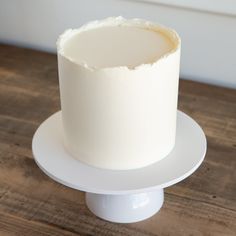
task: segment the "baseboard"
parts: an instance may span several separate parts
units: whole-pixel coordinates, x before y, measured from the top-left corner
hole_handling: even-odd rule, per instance
[[[207,12],[216,14],[220,14],[232,16],[236,16],[236,1],[234,0],[184,0],[132,0],[135,1],[148,3],[157,4],[162,4],[168,6],[177,7],[194,10],[199,11]]]

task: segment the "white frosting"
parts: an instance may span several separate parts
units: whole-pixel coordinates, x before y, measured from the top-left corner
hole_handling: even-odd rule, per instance
[[[139,19],[128,20],[118,17],[90,23],[76,30],[68,30],[57,40],[60,87],[64,134],[65,145],[68,151],[76,158],[90,165],[102,168],[115,169],[130,169],[143,167],[164,158],[173,148],[175,141],[175,133],[178,87],[180,48],[180,40],[176,32],[159,25]]]
[[[69,60],[79,65],[83,66],[92,70],[93,69],[113,67],[127,67],[130,69],[134,69],[141,65],[152,64],[174,52],[180,48],[180,39],[177,33],[173,30],[157,24],[141,19],[130,19],[128,20],[120,16],[118,17],[110,17],[103,20],[90,22],[77,29],[68,29],[60,36],[57,42],[58,53],[65,56]],[[100,52],[109,54],[106,58],[101,57],[93,58],[97,55],[101,55]],[[119,61],[118,65],[109,65],[111,59]],[[127,60],[132,62],[133,65],[128,65],[124,62]],[[111,53],[118,50],[119,54]],[[142,61],[142,63],[138,62],[134,63],[138,60]],[[126,53],[124,58],[122,53]],[[90,59],[94,62],[90,64]],[[115,56],[119,58],[110,58]]]
[[[109,26],[100,28],[73,34],[73,36],[69,38],[64,46],[64,55],[79,64],[86,64],[91,67],[95,68],[114,67],[126,66],[130,68],[133,68],[142,64],[153,63],[166,53],[170,51],[173,47],[172,42],[165,35],[146,29],[126,26],[120,27]]]

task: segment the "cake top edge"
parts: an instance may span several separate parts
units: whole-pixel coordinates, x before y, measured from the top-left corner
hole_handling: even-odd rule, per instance
[[[79,28],[73,29],[68,29],[63,32],[59,37],[56,43],[57,49],[58,54],[75,64],[84,68],[92,71],[96,70],[117,69],[136,70],[147,67],[153,66],[159,63],[159,62],[180,50],[181,46],[181,40],[177,32],[170,28],[163,25],[139,18],[127,19],[121,16],[116,17],[110,17],[100,20],[92,21],[88,23],[83,25]],[[83,32],[104,27],[112,27],[114,26],[124,26],[141,28],[153,31],[154,32],[158,32],[164,35],[172,42],[173,46],[171,50],[155,61],[151,63],[146,63],[142,64],[132,67],[125,66],[97,68],[89,65],[85,62],[81,63],[76,62],[71,58],[65,55],[64,46],[68,39],[69,39],[75,35]]]

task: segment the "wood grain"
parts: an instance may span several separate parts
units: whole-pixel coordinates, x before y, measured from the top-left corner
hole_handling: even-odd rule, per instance
[[[228,89],[182,80],[180,82],[179,109],[192,116],[203,128],[207,136],[208,148],[206,159],[199,169],[193,175],[177,185],[166,189],[165,204],[159,213],[145,221],[133,224],[114,224],[99,219],[89,212],[84,201],[84,193],[63,186],[51,180],[40,171],[32,158],[31,145],[32,137],[39,124],[49,116],[60,109],[56,55],[4,45],[0,45],[0,197],[0,236],[27,235],[123,235],[167,235],[181,236],[188,235],[212,235],[217,236],[236,235],[236,95],[236,91]]]

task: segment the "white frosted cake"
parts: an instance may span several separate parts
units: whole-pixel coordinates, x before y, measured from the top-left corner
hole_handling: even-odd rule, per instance
[[[95,167],[120,170],[140,168],[156,162],[167,156],[174,147],[175,140],[179,71],[180,51],[180,39],[175,31],[141,19],[133,19],[127,20],[121,17],[117,17],[89,23],[78,29],[70,29],[60,36],[57,43],[59,75],[64,141],[67,151],[74,157],[82,162]]]

